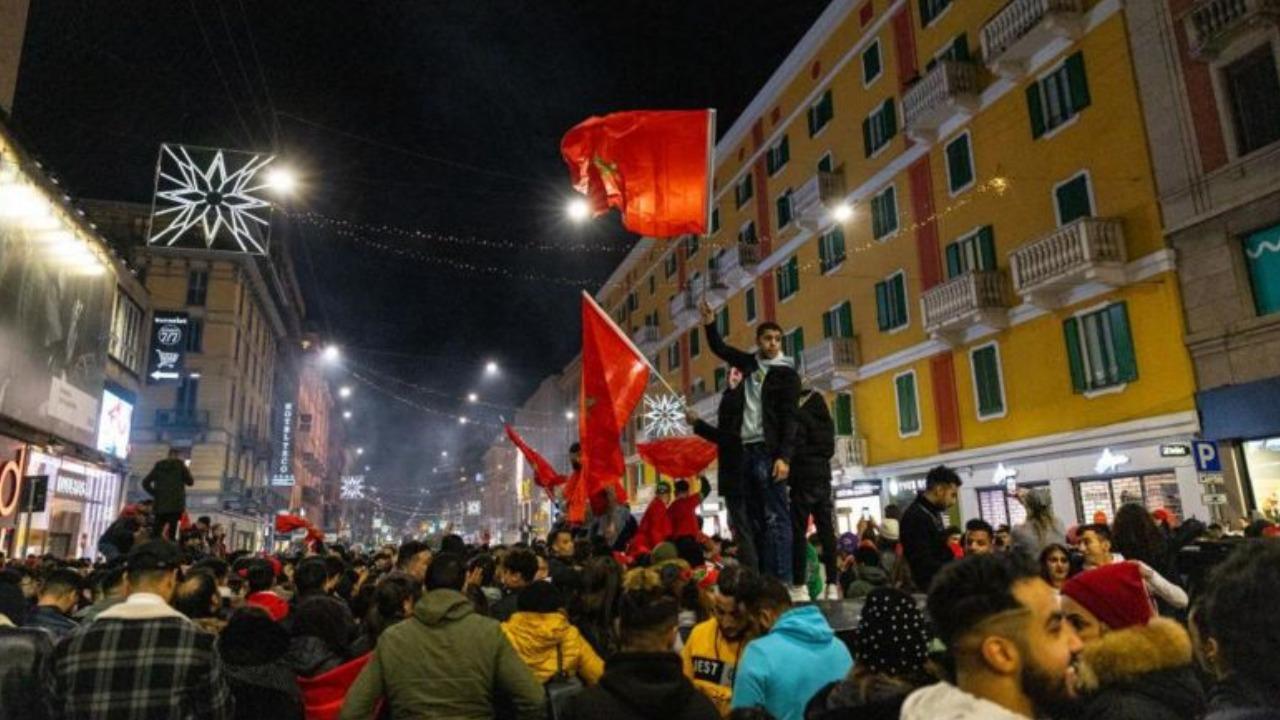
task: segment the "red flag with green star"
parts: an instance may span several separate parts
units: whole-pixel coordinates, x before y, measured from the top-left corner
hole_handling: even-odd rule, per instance
[[[616,207],[621,213],[624,226],[634,233],[657,238],[669,238],[687,234],[704,235],[708,233],[715,110],[683,111],[630,111],[589,118],[569,131],[561,141],[561,153],[569,169],[574,188],[586,196],[596,216]]]

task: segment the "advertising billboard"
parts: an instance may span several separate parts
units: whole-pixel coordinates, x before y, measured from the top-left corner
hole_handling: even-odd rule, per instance
[[[176,383],[180,382],[183,375],[189,323],[189,318],[187,312],[156,310],[153,314],[151,339],[147,370],[147,376],[151,384]]]
[[[13,164],[0,157],[0,412],[23,423],[89,447],[94,444],[103,381],[114,280],[95,247]]]
[[[103,392],[98,432],[97,449],[120,459],[126,459],[129,451],[129,442],[134,403],[122,393],[107,387]]]

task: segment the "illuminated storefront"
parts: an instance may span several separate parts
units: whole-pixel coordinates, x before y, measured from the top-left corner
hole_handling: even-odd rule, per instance
[[[120,476],[109,468],[30,449],[27,453],[26,476],[47,476],[49,490],[44,512],[31,513],[29,530],[24,541],[28,553],[41,554],[49,553],[61,557],[84,557],[93,558],[97,556],[96,542],[116,517],[121,497]]]
[[[864,480],[845,484],[834,489],[834,499],[836,534],[856,533],[858,524],[863,519],[873,520],[879,527],[883,520],[882,482],[878,480]]]

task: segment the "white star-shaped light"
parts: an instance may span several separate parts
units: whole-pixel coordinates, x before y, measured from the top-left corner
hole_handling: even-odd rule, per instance
[[[672,394],[665,394],[656,396],[645,396],[643,418],[645,434],[650,437],[666,437],[684,434],[686,429],[685,416],[685,403],[682,397]]]
[[[238,251],[266,254],[266,241],[271,203],[260,194],[271,186],[261,175],[263,169],[272,162],[273,157],[246,153],[232,153],[248,159],[235,170],[229,171],[225,151],[195,149],[198,155],[207,156],[212,153],[207,165],[202,168],[186,145],[161,145],[161,156],[158,168],[151,236],[147,244],[172,246],[190,234],[202,235],[203,246],[211,249],[220,238],[228,239]]]
[[[364,482],[364,476],[348,476],[341,478],[340,499],[347,500],[357,500],[364,499],[365,495]]]

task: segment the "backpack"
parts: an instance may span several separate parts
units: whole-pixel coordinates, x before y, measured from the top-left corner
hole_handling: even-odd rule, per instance
[[[556,650],[557,671],[544,685],[547,702],[549,720],[560,720],[566,716],[566,711],[570,701],[584,689],[584,685],[578,677],[569,675],[564,671],[562,649],[561,645],[557,643]]]

